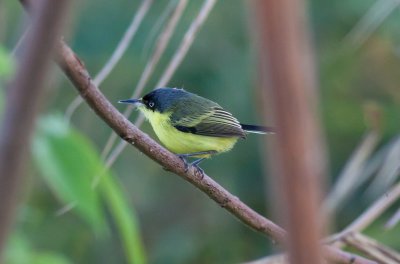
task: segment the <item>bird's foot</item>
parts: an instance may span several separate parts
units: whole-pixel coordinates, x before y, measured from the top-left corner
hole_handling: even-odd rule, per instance
[[[199,163],[205,159],[206,158],[200,158],[200,159],[193,161],[190,165],[196,169],[195,174],[197,176],[202,180],[204,177],[204,171],[203,169],[199,167]]]
[[[177,154],[177,157],[181,159],[184,164],[184,169],[186,174],[187,173],[189,169],[189,165],[192,165],[188,163],[186,159],[187,155],[185,154]]]
[[[205,159],[206,158],[201,158],[196,160],[191,163],[187,163],[189,162],[185,159],[188,157],[188,154],[177,154],[177,158],[178,157],[183,161],[185,173],[187,173],[190,167],[194,167],[196,169],[195,174],[197,176],[201,178],[202,180],[204,177],[204,170],[199,167],[199,163]]]
[[[195,176],[199,177],[202,181],[204,177],[204,170],[201,168],[200,168],[198,164],[194,164],[193,166],[191,163],[191,167],[192,166],[197,170],[194,172]]]

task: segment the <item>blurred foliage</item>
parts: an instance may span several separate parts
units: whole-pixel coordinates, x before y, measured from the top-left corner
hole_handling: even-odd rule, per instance
[[[262,235],[251,231],[187,183],[165,171],[131,146],[120,156],[111,171],[105,170],[99,155],[111,131],[85,104],[72,117],[73,128],[51,113],[63,112],[77,94],[60,71],[56,71],[50,83],[51,88],[42,104],[43,114],[33,146],[34,164],[22,198],[24,202],[19,211],[16,231],[7,249],[8,263],[26,263],[24,258],[34,260],[39,255],[44,255],[42,263],[234,263],[258,258],[274,251],[274,245]],[[310,21],[313,35],[321,98],[321,118],[326,135],[329,154],[331,182],[341,169],[369,125],[365,118],[364,107],[372,102],[381,112],[380,122],[383,135],[382,145],[399,132],[400,74],[400,38],[398,32],[399,11],[394,11],[368,39],[357,46],[348,41],[348,34],[375,1],[370,0],[332,1],[315,1],[309,1]],[[255,20],[247,1],[218,1],[178,71],[168,86],[181,87],[216,101],[245,123],[271,123],[262,120],[259,111],[264,103],[258,95],[256,33],[253,29]],[[75,2],[67,40],[94,76],[99,71],[111,54],[139,6],[140,1],[126,1],[87,0]],[[204,162],[201,167],[223,186],[257,211],[270,217],[276,203],[268,186],[272,175],[262,176],[266,168],[262,137],[250,136],[244,141],[240,141],[232,151]],[[128,50],[111,74],[100,87],[112,103],[130,95],[153,49],[157,35],[168,17],[162,15],[171,1],[155,1]],[[16,1],[4,1],[0,9],[4,9],[0,31],[0,40],[6,50],[12,50],[22,32],[22,10]],[[203,2],[190,0],[178,27],[146,90],[152,90],[193,18]],[[362,212],[374,197],[366,198],[360,191],[337,215],[337,222],[333,228],[339,230]],[[380,236],[383,220],[374,224],[368,232],[381,241],[399,249],[399,227]],[[0,72],[9,74],[9,57],[0,47]],[[71,203],[77,204],[70,212],[55,217],[56,211]],[[97,189],[91,189],[92,178],[103,173]],[[155,138],[149,125],[145,123],[141,128]]]
[[[14,234],[10,239],[9,243],[6,249],[6,254],[4,259],[5,263],[10,264],[68,264],[73,263],[70,261],[59,253],[49,252],[38,252],[33,250],[32,247],[24,236],[20,234]]]
[[[51,116],[46,117],[39,121],[38,127],[38,131],[35,137],[32,150],[34,158],[40,173],[51,188],[54,194],[66,204],[71,204],[96,232],[104,231],[104,216],[101,209],[98,193],[91,188],[92,178],[102,173],[104,167],[97,154],[86,139],[77,132],[73,130],[60,118]]]
[[[114,219],[115,224],[118,230],[122,245],[124,248],[128,262],[133,263],[146,263],[146,257],[141,238],[140,233],[138,220],[133,210],[129,204],[126,196],[122,190],[122,186],[115,180],[115,176],[111,174],[107,175],[103,174],[100,185],[104,198]]]
[[[144,254],[135,216],[128,205],[120,187],[107,170],[100,158],[88,139],[72,128],[59,116],[46,116],[39,121],[38,131],[33,141],[33,157],[41,175],[56,195],[66,206],[66,211],[72,208],[87,222],[94,232],[100,235],[104,234],[105,224],[105,216],[99,201],[101,193],[107,204],[119,231],[128,259],[131,263],[144,263]],[[100,183],[93,185],[95,177],[99,179]],[[100,194],[95,188],[100,189]]]

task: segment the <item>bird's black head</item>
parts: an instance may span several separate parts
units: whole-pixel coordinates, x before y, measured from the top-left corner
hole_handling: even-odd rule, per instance
[[[187,92],[182,89],[172,88],[158,88],[147,94],[141,99],[141,103],[145,105],[147,109],[160,112],[161,113],[168,111],[180,100],[186,97],[190,97],[191,94]]]

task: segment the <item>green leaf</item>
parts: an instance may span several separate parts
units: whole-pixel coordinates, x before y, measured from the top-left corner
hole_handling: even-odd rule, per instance
[[[103,171],[103,165],[98,156],[94,148],[88,140],[65,123],[60,116],[48,116],[40,120],[37,133],[34,139],[33,148],[33,154],[35,162],[41,173],[44,179],[60,200],[68,205],[71,204],[75,206],[76,212],[85,219],[96,232],[104,230],[105,225],[103,212],[100,203],[99,194],[91,188],[91,179]]]
[[[146,255],[142,243],[138,221],[134,211],[131,210],[126,198],[118,182],[110,175],[103,175],[100,183],[100,187],[102,190],[104,198],[108,205],[115,222],[122,240],[126,256],[129,263],[141,264],[146,263]]]
[[[106,203],[118,230],[128,263],[142,264],[146,262],[146,257],[141,238],[140,231],[136,215],[124,194],[121,187],[109,171],[105,169],[104,165],[95,149],[86,138],[77,131],[70,127],[59,116],[49,116],[40,120],[38,132],[34,140],[33,152],[36,163],[42,174],[45,180],[53,190],[56,195],[66,204],[74,203],[79,214],[96,230],[103,226],[103,217],[99,202],[99,194]],[[100,175],[101,176],[99,185],[94,191],[91,185],[93,178]]]
[[[30,262],[31,256],[31,249],[29,244],[27,240],[21,234],[15,233],[11,235],[9,240],[8,240],[4,250],[4,257],[5,263],[12,264],[27,264]]]

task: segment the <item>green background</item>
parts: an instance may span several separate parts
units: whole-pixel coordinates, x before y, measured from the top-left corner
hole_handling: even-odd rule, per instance
[[[104,170],[100,154],[111,131],[86,105],[81,105],[72,117],[70,126],[61,118],[71,101],[77,96],[77,91],[54,65],[42,105],[40,121],[32,146],[32,158],[23,190],[15,228],[6,251],[7,263],[183,263],[235,263],[260,258],[277,250],[271,240],[245,226],[188,183],[166,171],[131,146],[126,149],[95,190],[90,187],[92,178]],[[400,54],[399,9],[395,10],[364,42],[355,45],[351,40],[355,34],[349,33],[375,1],[313,1],[309,2],[309,18],[319,86],[321,124],[327,144],[327,158],[330,164],[326,182],[329,188],[368,128],[365,117],[365,108],[371,105],[381,113],[382,146],[399,132],[400,74]],[[259,99],[257,39],[258,33],[255,29],[255,15],[250,5],[255,1],[222,0],[217,2],[183,62],[167,86],[185,89],[216,101],[236,116],[242,123],[270,124],[270,120],[263,120],[259,112],[264,102]],[[139,1],[84,0],[75,2],[65,35],[66,39],[93,76],[100,70],[111,54],[139,6]],[[251,135],[245,140],[241,140],[231,152],[216,157],[203,163],[201,167],[219,183],[255,210],[280,223],[271,210],[278,205],[275,194],[269,189],[273,175],[268,171],[263,136]],[[114,105],[122,111],[124,106],[115,103],[130,96],[154,47],[162,15],[170,1],[155,1],[140,27],[126,54],[100,88]],[[6,54],[13,49],[23,29],[24,14],[17,1],[3,1],[0,5],[0,40],[5,51],[0,51],[0,72],[3,86],[13,66]],[[150,91],[157,82],[188,27],[201,6],[202,1],[190,1],[167,49],[145,90]],[[366,183],[355,192],[332,220],[331,231],[340,230],[366,208],[380,193],[365,195]],[[400,249],[399,228],[389,231],[382,229],[385,221],[381,220],[369,229],[368,233],[395,248]],[[59,215],[59,210],[71,203],[76,206],[67,213]],[[143,131],[156,137],[148,123],[142,126]],[[3,88],[0,94],[0,108],[5,94]],[[267,136],[267,142],[274,140],[272,136]]]

